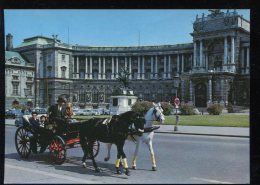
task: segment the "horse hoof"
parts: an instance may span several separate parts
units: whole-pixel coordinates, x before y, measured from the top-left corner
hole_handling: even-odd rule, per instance
[[[108,161],[109,159],[110,158],[106,157],[105,156],[104,161]]]
[[[132,169],[135,170],[136,170],[136,166],[132,166]]]
[[[86,168],[87,166],[85,162],[83,162],[82,165],[83,168]]]
[[[100,172],[100,170],[101,169],[97,168],[96,167],[95,172]]]
[[[121,174],[123,173],[119,170],[116,170],[116,174],[120,175]]]
[[[155,171],[157,170],[156,167],[152,167],[152,170]]]
[[[125,174],[128,176],[130,176],[130,171],[127,169],[126,168]]]

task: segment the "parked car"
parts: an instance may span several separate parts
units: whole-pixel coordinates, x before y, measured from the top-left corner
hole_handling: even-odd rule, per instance
[[[76,116],[83,115],[83,109],[76,109],[72,111],[74,112]]]
[[[100,111],[97,109],[92,109],[92,115],[101,115]]]
[[[106,115],[110,115],[110,110],[108,109],[104,109],[104,114]]]
[[[88,115],[86,116],[92,115],[92,111],[90,109],[87,109],[83,110],[83,115]]]
[[[36,108],[31,110],[34,111],[38,113],[39,114],[47,114],[47,109],[45,108]]]
[[[5,117],[6,119],[10,118],[14,119],[22,114],[20,109],[10,109],[12,110],[7,110],[9,111],[5,112]]]

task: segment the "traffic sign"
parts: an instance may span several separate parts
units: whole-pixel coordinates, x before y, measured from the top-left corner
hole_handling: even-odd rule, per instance
[[[174,100],[174,103],[176,107],[178,107],[180,103],[179,97],[178,99],[177,96]]]

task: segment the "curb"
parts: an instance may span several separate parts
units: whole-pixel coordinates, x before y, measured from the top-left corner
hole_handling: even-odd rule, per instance
[[[191,133],[174,131],[170,132],[172,131],[154,131],[155,133],[170,134],[177,134],[190,135],[194,135],[209,136],[214,136],[229,137],[235,137],[246,138],[250,138],[249,136],[237,135],[231,135],[217,134],[213,134],[197,133]],[[10,126],[16,126],[13,124],[4,124]]]
[[[181,134],[190,135],[194,135],[209,136],[214,136],[229,137],[238,137],[245,138],[249,138],[249,136],[237,135],[230,135],[216,134],[212,134],[196,133],[191,133],[181,132],[171,131],[173,132],[165,131],[158,131],[154,133],[156,133],[172,134]]]

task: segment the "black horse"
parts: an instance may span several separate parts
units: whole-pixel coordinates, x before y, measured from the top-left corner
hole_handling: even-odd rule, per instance
[[[117,158],[115,166],[116,166],[116,171],[119,175],[121,173],[119,169],[120,158],[122,158],[123,164],[124,169],[125,167],[125,174],[130,176],[130,172],[127,163],[126,156],[123,150],[124,145],[126,139],[130,132],[136,132],[141,135],[143,131],[144,127],[144,118],[140,117],[138,113],[132,111],[128,111],[120,115],[113,116],[111,119],[103,118],[93,118],[89,120],[82,123],[79,128],[80,143],[84,154],[82,161],[83,167],[87,167],[85,161],[87,157],[91,159],[96,172],[100,171],[97,165],[93,156],[93,152],[92,148],[95,141],[98,141],[106,143],[114,143],[117,147]]]

